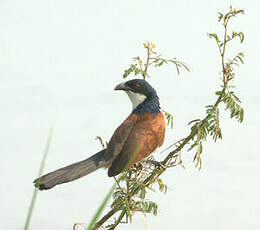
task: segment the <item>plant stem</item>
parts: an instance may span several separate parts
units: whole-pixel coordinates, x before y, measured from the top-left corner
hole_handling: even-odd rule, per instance
[[[143,75],[144,80],[145,80],[147,73],[149,63],[150,57],[150,46],[148,43],[147,54],[147,58],[144,71],[146,73],[144,74]]]
[[[103,223],[104,223],[118,211],[121,209],[118,208],[114,208],[112,209],[95,224],[93,229],[95,230],[99,230],[97,229],[103,225]]]
[[[126,212],[127,211],[123,210],[120,215],[116,222],[115,223],[111,228],[108,229],[110,230],[114,230],[116,226],[120,223],[126,213]]]

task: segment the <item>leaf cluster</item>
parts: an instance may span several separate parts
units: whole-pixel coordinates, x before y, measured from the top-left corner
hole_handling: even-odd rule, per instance
[[[142,44],[144,45],[144,47],[147,51],[147,57],[145,62],[138,56],[134,58],[133,57],[133,62],[130,66],[129,68],[124,71],[123,78],[127,78],[131,73],[135,76],[141,75],[144,79],[149,76],[147,73],[148,66],[161,67],[162,65],[169,64],[174,64],[176,68],[178,75],[180,74],[180,70],[183,68],[188,71],[190,71],[190,69],[188,65],[181,61],[175,58],[169,59],[163,58],[161,54],[158,54],[155,50],[156,46],[154,43],[150,42],[146,42]]]
[[[215,104],[206,106],[206,112],[207,116],[203,120],[197,119],[190,122],[190,124],[194,122],[196,123],[191,127],[191,131],[193,143],[191,145],[189,150],[190,150],[197,146],[197,150],[194,157],[194,162],[196,159],[196,166],[200,165],[200,169],[201,167],[202,141],[205,141],[208,135],[212,136],[213,140],[222,139],[222,134],[220,126],[220,122],[219,117],[220,111],[218,107],[220,103],[224,103],[227,107],[225,109],[230,111],[231,118],[235,117],[239,122],[243,122],[244,111],[240,104],[241,102],[234,92],[229,89],[235,87],[229,83],[234,79],[235,75],[233,66],[239,66],[239,64],[244,64],[243,57],[244,59],[244,54],[240,52],[232,58],[226,58],[227,49],[227,45],[234,39],[238,37],[241,43],[244,41],[244,34],[241,32],[237,32],[233,31],[230,35],[228,32],[228,24],[229,20],[239,14],[244,13],[244,10],[237,10],[231,7],[230,8],[229,12],[225,14],[219,13],[219,19],[223,24],[224,34],[222,39],[220,39],[218,34],[214,33],[208,33],[209,38],[214,38],[216,42],[220,55],[222,66],[222,84],[223,82],[222,90],[218,91],[215,93],[218,97],[218,98]]]
[[[139,68],[137,63],[133,63],[135,64],[131,64],[129,68],[125,70],[124,75],[123,73],[123,78],[127,78],[129,74],[133,73],[135,77],[136,76],[140,74],[147,76],[147,74],[140,68]],[[133,59],[136,60],[136,58]]]
[[[170,64],[170,63],[175,65],[176,69],[176,70],[179,76],[181,68],[183,68],[187,70],[188,71],[190,71],[190,69],[188,65],[183,62],[176,59],[177,58],[167,59],[161,58],[161,55],[157,55],[156,57],[151,58],[152,60],[152,65],[153,63],[155,67],[159,67],[165,64]]]
[[[167,122],[167,125],[170,125],[171,129],[173,129],[173,115],[168,112],[164,110],[162,110],[163,113]]]
[[[225,109],[230,111],[230,116],[231,118],[235,117],[239,122],[243,122],[244,115],[244,111],[242,107],[241,107],[239,103],[241,103],[240,99],[235,95],[233,91],[227,91],[223,96],[222,101],[225,103],[226,107]]]
[[[139,212],[146,214],[150,214],[157,215],[158,209],[158,205],[154,202],[146,199],[147,191],[156,191],[153,189],[155,183],[157,183],[159,191],[166,193],[167,191],[167,185],[164,184],[160,178],[157,178],[152,182],[146,179],[153,175],[159,170],[157,166],[148,161],[149,162],[142,162],[134,166],[128,170],[123,172],[119,179],[115,179],[117,183],[117,187],[114,192],[112,196],[113,198],[113,202],[111,206],[112,209],[115,209],[121,212],[118,219],[115,220],[113,224],[108,224],[105,228],[112,229],[120,223],[125,223],[132,222],[132,220],[134,213]],[[121,215],[125,218],[125,221],[120,220],[118,223],[118,221]]]

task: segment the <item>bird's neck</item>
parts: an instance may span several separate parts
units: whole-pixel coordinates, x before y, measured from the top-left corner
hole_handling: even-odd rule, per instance
[[[160,108],[159,99],[157,95],[153,95],[155,96],[148,97],[140,104],[135,108],[133,109],[132,113],[138,114],[147,113],[155,113],[155,114],[160,112]]]

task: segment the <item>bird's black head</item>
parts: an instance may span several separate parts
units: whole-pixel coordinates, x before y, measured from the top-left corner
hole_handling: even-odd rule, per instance
[[[154,88],[146,81],[142,79],[134,79],[122,83],[116,86],[115,90],[119,90],[130,91],[134,93],[136,93],[144,95],[147,97],[153,96],[157,96],[157,94]]]
[[[159,99],[155,90],[148,82],[142,79],[134,79],[122,83],[116,86],[115,90],[122,90],[126,92],[130,99],[133,105],[133,112],[136,113],[142,113],[149,112],[156,113],[160,112]]]

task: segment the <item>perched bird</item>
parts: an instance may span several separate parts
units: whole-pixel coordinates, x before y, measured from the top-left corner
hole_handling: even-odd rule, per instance
[[[115,90],[122,90],[126,92],[132,102],[133,108],[131,113],[121,125],[116,129],[109,142],[106,149],[104,149],[85,160],[75,163],[42,176],[38,178],[34,181],[35,186],[42,190],[49,189],[59,184],[66,183],[77,179],[87,175],[92,172],[100,168],[108,168],[108,177],[116,176],[125,169],[129,168],[134,164],[146,158],[160,146],[163,144],[165,133],[165,120],[163,115],[160,110],[159,99],[155,90],[147,81],[139,79],[134,79],[120,84],[116,86]]]

